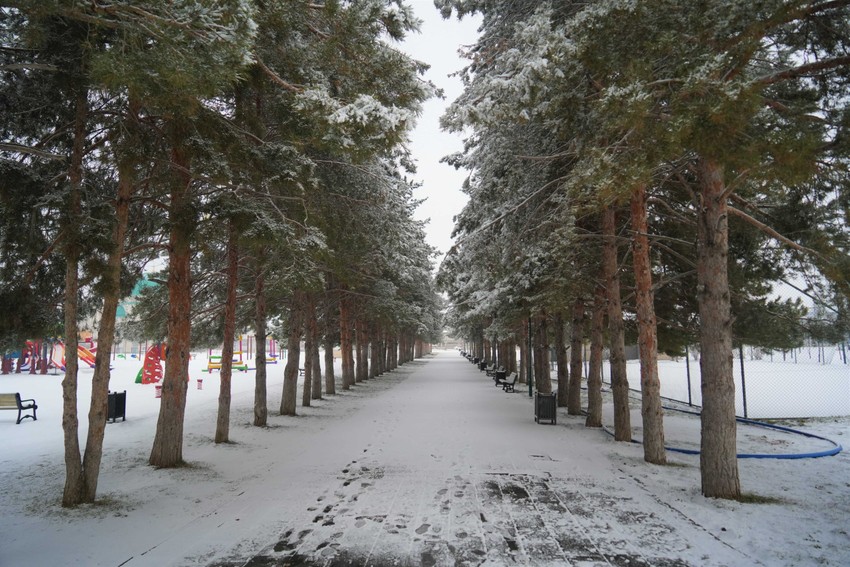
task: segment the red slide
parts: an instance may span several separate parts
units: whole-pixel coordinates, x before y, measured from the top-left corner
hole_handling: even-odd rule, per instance
[[[165,349],[165,344],[156,344],[147,351],[142,369],[139,372],[136,379],[136,383],[146,384],[159,383],[163,377],[163,370],[160,361],[164,359]]]

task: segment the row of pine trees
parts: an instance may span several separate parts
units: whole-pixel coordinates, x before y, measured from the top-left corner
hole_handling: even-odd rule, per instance
[[[414,220],[413,165],[404,143],[422,104],[435,90],[419,77],[425,68],[392,45],[418,26],[409,7],[393,0],[327,2],[230,0],[114,1],[20,0],[0,7],[0,169],[0,347],[15,350],[29,338],[63,337],[66,344],[63,422],[66,473],[63,506],[95,501],[106,419],[110,353],[118,330],[127,338],[165,341],[167,345],[161,407],[149,463],[159,467],[180,466],[190,348],[225,345],[215,442],[229,442],[230,364],[234,335],[250,328],[258,338],[254,425],[265,426],[268,413],[264,337],[272,334],[289,347],[280,413],[295,414],[300,342],[306,338],[304,405],[323,394],[319,344],[326,349],[324,393],[334,394],[333,346],[342,346],[344,388],[409,360],[439,333],[440,309],[431,274],[434,251],[425,243],[422,223]],[[97,314],[97,355],[85,446],[78,436],[76,346],[81,319]],[[135,307],[131,324],[116,330],[116,309],[145,271],[158,264],[162,268]]]
[[[645,460],[666,463],[657,352],[683,355],[688,347],[699,349],[702,381],[701,490],[708,497],[739,498],[741,493],[736,456],[735,389],[732,372],[733,344],[791,348],[806,334],[801,301],[772,297],[772,286],[786,280],[819,306],[818,332],[843,343],[850,334],[850,105],[850,2],[825,0],[596,1],[436,0],[445,17],[481,16],[481,37],[466,50],[465,90],[442,117],[445,128],[469,134],[464,150],[447,161],[472,172],[464,188],[471,199],[455,223],[456,245],[443,263],[437,280],[451,300],[450,324],[480,355],[509,362],[518,342],[525,362],[530,334],[539,391],[549,391],[548,346],[553,342],[557,358],[559,402],[573,415],[581,412],[582,343],[590,341],[587,426],[601,426],[601,372],[604,347],[609,349],[617,440],[632,439],[623,344],[638,343],[641,357],[641,411]]]

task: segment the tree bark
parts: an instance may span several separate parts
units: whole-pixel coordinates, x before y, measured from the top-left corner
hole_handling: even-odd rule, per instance
[[[634,234],[632,256],[635,281],[636,307],[638,330],[638,343],[640,359],[644,459],[648,462],[658,464],[666,464],[666,450],[664,446],[663,417],[657,361],[657,336],[648,231],[647,193],[645,185],[639,185],[633,190],[631,198],[631,223]]]
[[[528,347],[528,330],[527,325],[523,324],[520,330],[520,356],[518,376],[518,383],[527,384],[528,380],[527,372],[530,353]]]
[[[388,341],[388,366],[389,370],[395,370],[399,364],[399,335],[395,334],[390,334]]]
[[[64,305],[65,361],[65,375],[62,382],[63,402],[63,414],[62,421],[66,475],[62,500],[63,507],[74,507],[82,501],[84,490],[83,466],[78,435],[77,389],[78,385],[78,312],[80,243],[78,227],[81,221],[81,192],[86,135],[89,110],[87,89],[80,89],[75,99],[74,139],[68,173],[69,187],[65,226],[68,234],[64,251],[66,265]]]
[[[340,327],[340,342],[342,369],[342,386],[344,390],[348,390],[355,383],[353,357],[352,350],[352,326],[350,301],[344,289],[342,290],[339,303]]]
[[[324,349],[325,370],[324,374],[325,386],[325,393],[328,395],[335,395],[335,380],[334,357],[333,353],[334,343],[330,334],[325,334]]]
[[[300,344],[302,333],[300,315],[301,309],[300,305],[301,293],[297,291],[293,296],[290,303],[287,339],[287,361],[284,371],[284,379],[283,390],[280,408],[280,415],[296,416],[297,387],[300,361]]]
[[[568,400],[568,415],[581,415],[581,380],[583,372],[582,348],[583,346],[583,335],[585,316],[585,307],[583,298],[576,298],[573,305],[571,324],[570,371],[569,391]]]
[[[257,268],[254,293],[255,297],[255,337],[257,337],[257,343],[255,381],[254,416],[253,426],[264,427],[268,424],[267,367],[265,349],[265,340],[267,333],[267,315],[265,289],[266,249],[261,246],[257,252]]]
[[[96,498],[99,473],[103,451],[103,443],[108,410],[108,398],[110,375],[110,355],[113,348],[117,310],[120,298],[120,280],[125,238],[129,221],[130,202],[134,188],[132,168],[119,162],[118,171],[119,175],[115,209],[116,223],[113,232],[113,247],[108,256],[107,267],[104,277],[105,290],[101,318],[98,330],[94,374],[92,380],[92,391],[89,415],[89,425],[83,462],[84,487],[83,502],[92,503]]]
[[[335,377],[334,356],[333,352],[335,344],[334,338],[336,333],[335,324],[336,319],[334,311],[333,296],[334,296],[330,283],[325,295],[324,316],[323,324],[324,330],[325,384],[325,393],[328,395],[335,395]]]
[[[603,350],[604,315],[607,306],[606,301],[606,291],[604,286],[598,284],[594,291],[594,298],[591,322],[591,342],[588,380],[588,399],[586,427],[602,427],[602,372]]]
[[[361,382],[368,378],[368,363],[367,354],[368,334],[365,329],[365,324],[362,320],[358,318],[355,323],[356,343],[356,382]]]
[[[320,337],[316,312],[316,305],[314,300],[311,304],[311,309],[309,313],[308,328],[308,332],[312,337],[312,347],[309,354],[312,360],[312,376],[311,399],[318,400],[322,400],[322,370],[321,370],[319,349]]]
[[[627,378],[624,339],[624,326],[620,292],[620,284],[616,227],[616,212],[614,206],[608,206],[603,213],[602,225],[603,237],[603,261],[608,301],[608,309],[610,344],[610,359],[613,401],[614,405],[615,439],[619,441],[631,441],[631,435],[628,382]]]
[[[547,317],[544,313],[537,317],[535,331],[533,339],[535,383],[537,391],[541,393],[551,393],[552,389],[549,359],[549,349],[547,329]]]
[[[230,441],[229,436],[230,410],[231,406],[231,389],[233,346],[235,334],[236,303],[238,280],[238,261],[239,257],[238,244],[238,232],[235,222],[231,219],[228,224],[227,263],[227,289],[224,310],[223,343],[220,374],[220,386],[215,436],[214,443],[226,443]]]
[[[313,377],[312,398],[315,400],[322,400],[322,369],[321,358],[319,355],[319,342],[320,338],[319,334],[319,330],[315,315],[315,311],[313,311],[313,323],[315,326],[313,330],[313,349],[310,354],[313,359]]]
[[[379,376],[379,364],[378,364],[380,349],[379,342],[379,338],[381,335],[381,330],[377,325],[373,325],[370,329],[370,345],[369,352],[370,356],[369,375],[370,379]]]
[[[707,497],[738,499],[741,493],[736,454],[735,388],[733,378],[732,323],[728,277],[728,217],[723,168],[712,160],[701,158],[698,164],[700,187],[698,214],[697,286],[700,320],[700,358],[702,401],[700,466],[702,483],[702,494]]]
[[[558,407],[567,407],[569,394],[569,370],[567,352],[565,341],[564,322],[562,314],[558,312],[555,317],[554,326],[554,345],[556,358],[557,372],[557,403]]]
[[[302,390],[302,407],[310,407],[312,398],[313,368],[313,361],[312,352],[314,345],[314,338],[312,334],[311,323],[311,319],[315,319],[314,307],[311,293],[306,293],[303,305],[303,318],[305,325],[304,333],[305,339],[304,378]]]
[[[191,238],[195,223],[190,191],[191,177],[189,173],[190,160],[185,146],[186,136],[183,124],[173,124],[172,129],[172,183],[169,213],[170,228],[168,282],[169,303],[168,310],[168,333],[161,403],[157,426],[149,463],[156,467],[176,467],[183,463],[182,448],[189,361],[190,357],[191,311]]]

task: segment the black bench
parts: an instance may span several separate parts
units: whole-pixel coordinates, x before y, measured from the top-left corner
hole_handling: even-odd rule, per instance
[[[500,367],[496,368],[494,364],[490,366],[485,368],[485,372],[487,376],[494,377],[497,372],[503,372],[506,370],[502,367]]]
[[[509,381],[507,378],[503,380],[501,384],[505,392],[513,392],[516,390],[514,389],[517,379],[517,373],[512,373]]]
[[[22,400],[19,393],[0,393],[0,410],[18,410],[18,416],[16,424],[20,424],[23,419],[28,417],[37,420],[36,415],[37,406],[34,399],[24,399]],[[32,415],[21,415],[24,410],[32,410]]]

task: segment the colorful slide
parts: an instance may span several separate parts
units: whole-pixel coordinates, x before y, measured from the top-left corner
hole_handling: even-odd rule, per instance
[[[78,346],[78,358],[83,361],[87,363],[90,367],[95,368],[95,354],[90,350],[82,346]]]
[[[29,371],[35,361],[38,357],[37,347],[32,341],[26,340],[26,348],[21,353],[21,360],[19,364],[19,371]]]
[[[60,341],[54,344],[53,343],[50,353],[50,360],[53,365],[60,370],[65,371],[65,351],[64,344]]]
[[[53,346],[51,354],[51,363],[57,368],[64,371],[65,369],[65,346],[63,342],[57,341]],[[78,359],[81,360],[87,364],[93,369],[95,365],[95,356],[93,352],[82,346],[78,346]]]
[[[165,359],[165,344],[156,344],[147,351],[142,369],[138,372],[135,383],[145,384],[158,383],[163,379],[163,369],[160,361]]]

